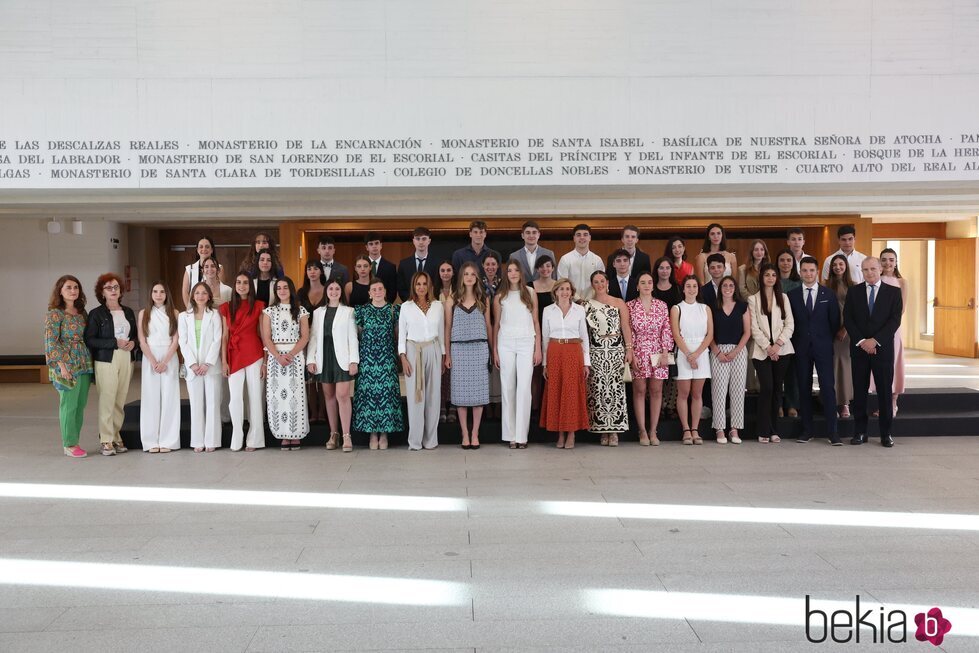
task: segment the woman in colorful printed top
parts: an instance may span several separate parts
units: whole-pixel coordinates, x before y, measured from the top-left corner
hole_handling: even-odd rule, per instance
[[[79,280],[71,275],[64,275],[57,280],[52,291],[45,322],[45,357],[51,382],[59,394],[59,416],[63,447],[65,455],[74,458],[83,458],[88,455],[79,445],[79,438],[94,368],[90,352],[84,341],[87,314],[85,309],[86,299]]]

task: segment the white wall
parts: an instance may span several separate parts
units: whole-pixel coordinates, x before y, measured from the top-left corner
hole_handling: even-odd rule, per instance
[[[18,168],[15,140],[106,139],[123,143],[119,168],[135,173],[129,180],[53,180],[50,153],[28,180],[0,178],[2,188],[105,188],[429,186],[879,182],[977,180],[979,170],[964,170],[978,155],[958,157],[956,170],[925,172],[922,161],[948,161],[964,136],[977,134],[973,108],[979,104],[979,13],[974,2],[958,0],[747,0],[729,3],[709,0],[543,0],[519,3],[494,0],[292,0],[257,3],[237,0],[6,0],[0,4],[0,135]],[[473,150],[459,149],[446,177],[397,177],[391,163],[377,164],[373,178],[262,178],[265,166],[252,166],[259,179],[215,179],[217,165],[204,165],[207,178],[138,179],[142,168],[165,174],[166,166],[137,166],[130,139],[174,139],[183,153],[196,153],[201,139],[279,139],[275,159],[286,153],[286,138],[303,141],[297,152],[312,153],[312,141],[323,139],[334,154],[336,138],[419,138],[425,152],[442,152],[441,138],[518,138],[525,166],[531,137],[548,141],[541,150],[556,156],[570,149],[551,146],[551,138],[604,137],[643,138],[634,151],[698,151],[705,148],[664,146],[663,137],[716,136],[734,173],[717,173],[712,162],[701,175],[630,176],[622,156],[600,175],[457,176],[455,167],[472,165]],[[846,170],[834,174],[799,172],[796,161],[781,163],[774,174],[740,173],[725,137],[784,136],[812,137],[837,134],[862,137],[886,135],[888,149],[897,135],[927,134],[941,137],[949,158],[933,158],[929,145],[913,171],[870,173],[852,171],[854,147],[830,147]],[[744,147],[753,164],[756,150],[773,154],[798,147]],[[900,162],[911,162],[909,147],[901,146]],[[366,156],[386,150],[354,148]]]
[[[122,276],[128,256],[127,227],[115,222],[86,220],[83,225],[84,235],[72,235],[70,221],[62,221],[62,233],[54,235],[48,234],[44,220],[1,220],[0,232],[7,247],[0,266],[0,305],[7,307],[3,343],[0,347],[0,354],[43,354],[43,323],[49,297],[55,281],[63,274],[73,274],[81,281],[88,300],[88,309],[97,307],[93,290],[95,281],[100,274],[111,270]],[[124,297],[124,303],[131,306],[135,297]],[[110,241],[113,237],[120,241],[117,248]]]

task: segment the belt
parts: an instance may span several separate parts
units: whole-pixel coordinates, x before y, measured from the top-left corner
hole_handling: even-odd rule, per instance
[[[565,344],[582,344],[582,338],[570,338],[566,339],[556,338],[550,338],[550,343]]]
[[[460,344],[481,343],[485,343],[489,341],[484,338],[482,339],[458,340],[452,340],[450,344]]]
[[[422,341],[406,340],[416,345],[415,376],[415,386],[416,402],[421,402],[423,397],[424,381],[424,367],[422,364],[422,353],[424,349],[433,344],[435,339],[427,341]]]

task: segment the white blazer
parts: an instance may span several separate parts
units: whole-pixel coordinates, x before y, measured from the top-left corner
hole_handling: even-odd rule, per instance
[[[781,356],[795,353],[790,339],[794,331],[794,322],[787,295],[783,293],[784,315],[781,307],[776,305],[771,307],[772,330],[770,329],[768,316],[762,311],[760,292],[748,297],[748,304],[751,316],[751,331],[753,344],[752,353],[752,360],[763,360],[767,359],[766,349],[780,339],[784,342],[779,352]]]
[[[353,307],[340,305],[337,310],[332,326],[332,333],[335,355],[340,368],[349,372],[350,363],[359,364],[359,343]],[[310,339],[306,351],[307,362],[316,364],[316,373],[322,373],[324,369],[322,343],[326,310],[327,306],[321,306],[313,311]]]
[[[190,369],[192,365],[203,364],[210,365],[208,375],[221,375],[220,359],[222,335],[222,321],[218,312],[214,310],[205,310],[202,320],[200,346],[197,345],[195,331],[195,316],[193,312],[182,311],[179,315],[178,322],[178,336],[180,352],[183,357],[185,366]]]

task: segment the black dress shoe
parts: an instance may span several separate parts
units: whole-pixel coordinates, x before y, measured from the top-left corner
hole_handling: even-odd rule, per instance
[[[881,435],[881,442],[882,446],[889,448],[894,446],[894,441],[891,435]]]
[[[796,442],[801,443],[806,443],[810,442],[813,438],[811,435],[807,434],[803,434],[797,438]]]
[[[830,437],[830,442],[831,446],[842,446],[843,443],[837,434],[832,434]]]
[[[850,444],[853,445],[859,445],[863,444],[867,442],[867,438],[866,434],[857,434],[851,439]]]

